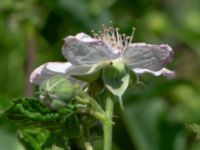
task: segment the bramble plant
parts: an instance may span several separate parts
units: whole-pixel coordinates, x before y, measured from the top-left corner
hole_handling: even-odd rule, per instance
[[[122,97],[129,86],[141,84],[138,78],[139,74],[148,73],[156,76],[163,75],[169,78],[174,77],[174,72],[164,68],[171,61],[173,54],[172,48],[168,44],[154,45],[143,43],[132,43],[134,30],[131,36],[127,36],[119,33],[119,29],[111,27],[107,28],[103,27],[102,31],[97,34],[93,32],[93,37],[81,32],[75,36],[67,36],[64,40],[64,45],[62,49],[62,53],[68,62],[63,63],[57,62],[51,62],[41,65],[33,71],[30,77],[30,81],[35,84],[39,85],[38,98],[22,98],[15,100],[13,105],[5,113],[9,119],[13,120],[19,127],[18,137],[26,149],[34,149],[38,150],[47,149],[83,149],[90,150],[95,149],[95,139],[102,136],[102,150],[112,150],[112,142],[113,112],[115,103],[119,103],[122,112],[124,109]],[[102,133],[96,132],[95,127],[97,128],[102,127]]]

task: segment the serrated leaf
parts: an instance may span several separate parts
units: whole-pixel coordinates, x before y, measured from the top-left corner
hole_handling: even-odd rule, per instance
[[[43,149],[48,150],[55,150],[53,149],[58,150],[65,150],[67,146],[68,142],[68,138],[67,138],[62,135],[54,133],[51,133],[49,137],[43,146]]]
[[[65,121],[62,125],[62,127],[58,130],[52,131],[51,129],[50,135],[45,144],[44,145],[45,148],[51,148],[53,145],[59,147],[64,148],[66,149],[68,141],[70,138],[75,139],[73,138],[78,138],[81,134],[82,133],[81,130],[79,121],[76,115],[74,115],[72,116],[66,120]]]
[[[111,93],[119,98],[121,107],[123,107],[122,102],[122,96],[126,90],[129,84],[130,76],[124,63],[115,61],[111,64],[109,64],[103,68],[103,80],[106,87]]]
[[[13,106],[8,109],[4,114],[11,120],[19,126],[21,132],[19,132],[19,137],[24,146],[28,149],[36,149],[41,150],[45,148],[46,147],[51,148],[51,146],[58,146],[62,148],[67,146],[66,143],[69,138],[76,138],[80,136],[82,132],[80,126],[79,119],[75,113],[75,108],[70,105],[67,107],[58,111],[55,111],[43,105],[39,100],[31,98],[21,98],[14,101]],[[54,138],[57,137],[57,141],[52,139],[56,139]]]
[[[43,146],[46,142],[49,137],[50,133],[49,131],[44,129],[38,128],[25,128],[27,129],[22,129],[18,131],[18,137],[22,145],[27,149],[43,150]]]
[[[18,126],[27,127],[43,127],[51,129],[55,128],[59,128],[60,123],[63,118],[62,116],[69,117],[72,115],[75,110],[74,111],[70,105],[69,109],[63,114],[60,114],[57,112],[43,105],[39,100],[31,98],[20,98],[16,100],[15,100],[12,106],[4,113],[8,118],[9,119],[15,122]]]

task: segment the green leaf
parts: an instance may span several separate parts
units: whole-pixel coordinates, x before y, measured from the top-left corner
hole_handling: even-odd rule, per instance
[[[185,127],[184,124],[178,124],[170,122],[168,118],[168,107],[167,103],[163,99],[158,97],[153,97],[155,98],[150,98],[147,100],[140,100],[138,101],[133,98],[130,100],[134,101],[133,103],[129,103],[123,113],[121,113],[123,118],[124,123],[128,132],[127,132],[132,141],[135,145],[137,150],[184,150],[188,149],[187,144],[187,135],[185,131]]]
[[[42,104],[39,100],[31,98],[21,98],[14,101],[13,106],[8,109],[4,114],[11,120],[18,125],[20,129],[19,136],[19,137],[21,141],[27,149],[35,149],[42,150],[44,145],[48,147],[50,147],[56,144],[56,146],[60,146],[65,145],[66,147],[66,141],[70,138],[76,138],[80,136],[82,132],[81,131],[79,119],[75,113],[75,110],[72,104],[58,111],[53,110],[49,108]],[[54,144],[52,141],[51,143],[53,137],[54,139]],[[55,141],[55,137],[57,137],[57,141]]]
[[[76,115],[72,115],[71,117],[66,119],[66,120],[63,124],[63,129],[62,127],[63,131],[62,129],[61,134],[63,134],[70,138],[76,138],[80,136],[81,134],[81,129],[79,120],[77,116]]]
[[[126,67],[124,63],[116,61],[113,61],[113,63],[109,64],[103,68],[103,80],[106,87],[111,93],[119,98],[121,108],[123,108],[122,100],[122,96],[126,90],[129,84],[130,76]]]
[[[59,147],[66,148],[68,144],[68,141],[71,137],[72,139],[80,137],[82,132],[81,131],[80,124],[78,119],[76,115],[74,115],[69,118],[67,118],[60,129],[61,130],[55,130],[50,132],[50,135],[43,147],[47,148],[51,148],[53,145]]]
[[[161,115],[165,110],[165,105],[161,100],[157,99],[153,100],[145,101],[140,101],[131,105],[127,105],[126,109],[125,110],[122,114],[125,125],[128,131],[128,133],[133,143],[135,143],[138,150],[159,150],[160,135],[159,126],[160,120],[159,120]]]
[[[48,150],[65,150],[68,145],[68,141],[69,139],[61,134],[51,132],[49,137],[45,143],[44,142],[43,149]]]
[[[50,129],[55,129],[60,127],[60,124],[63,119],[63,117],[66,121],[66,117],[70,117],[74,112],[75,110],[70,104],[69,107],[66,107],[64,112],[60,113],[53,110],[43,105],[39,100],[31,98],[20,98],[16,100],[15,100],[13,104],[4,114],[11,120],[15,122],[18,126],[27,127],[44,127]],[[68,110],[67,112],[66,110],[67,108]]]
[[[27,129],[22,129],[18,131],[18,137],[20,141],[26,149],[43,150],[43,146],[46,142],[49,137],[50,132],[47,130],[39,128],[25,128]]]

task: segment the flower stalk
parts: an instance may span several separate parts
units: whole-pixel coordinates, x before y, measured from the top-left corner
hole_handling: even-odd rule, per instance
[[[104,138],[103,136],[104,140],[103,138],[104,145],[104,149],[102,150],[111,150],[112,148],[112,121],[113,111],[114,105],[113,101],[109,95],[106,99],[106,103],[105,118],[102,123],[103,123],[103,130]]]

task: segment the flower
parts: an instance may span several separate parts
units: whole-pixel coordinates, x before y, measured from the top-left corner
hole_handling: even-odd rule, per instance
[[[107,61],[109,62],[112,61],[117,60],[121,61],[127,65],[137,74],[149,73],[158,76],[163,75],[169,78],[173,77],[175,73],[172,71],[165,68],[166,65],[171,62],[173,54],[172,48],[168,44],[155,45],[143,43],[132,43],[133,35],[129,36],[124,35],[119,33],[119,29],[111,27],[107,28],[104,27],[102,31],[99,32],[99,34],[93,33],[93,37],[90,36],[84,33],[79,33],[75,36],[67,36],[64,40],[64,44],[62,50],[63,56],[69,61],[64,63],[56,62],[50,62],[42,65],[37,68],[32,72],[30,77],[30,81],[36,84],[41,84],[45,80],[52,76],[57,75],[67,76],[87,73],[94,64],[96,64]]]

